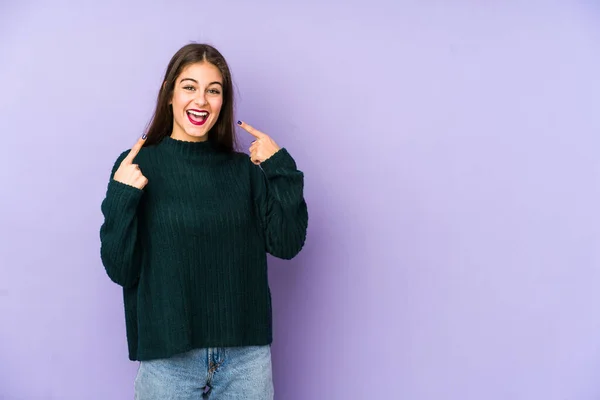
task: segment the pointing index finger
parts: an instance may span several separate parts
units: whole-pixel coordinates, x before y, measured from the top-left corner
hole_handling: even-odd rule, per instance
[[[122,163],[131,164],[133,163],[133,161],[143,146],[145,142],[146,138],[142,137],[135,144],[131,149],[127,156],[124,158]]]
[[[239,125],[253,136],[259,139],[266,135],[248,124],[244,122],[240,121],[238,121],[238,125]]]

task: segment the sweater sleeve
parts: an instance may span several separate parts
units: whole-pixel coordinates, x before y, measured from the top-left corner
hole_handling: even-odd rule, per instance
[[[263,162],[258,169],[259,177],[257,199],[258,207],[265,236],[267,252],[276,257],[284,259],[291,259],[297,255],[303,247],[305,242],[308,223],[308,216],[307,205],[303,196],[304,174],[297,169],[295,161],[284,147],[271,157]]]
[[[142,196],[143,191],[139,189],[114,180],[114,175],[120,164],[129,151],[125,151],[119,157],[113,167],[107,189],[106,195],[101,205],[104,221],[100,228],[101,258],[107,273],[111,280],[124,287],[134,286],[138,281],[140,273],[140,250],[137,241],[137,230],[138,226],[137,207]]]

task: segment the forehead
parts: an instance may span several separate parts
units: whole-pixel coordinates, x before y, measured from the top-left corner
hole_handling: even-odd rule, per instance
[[[185,67],[180,74],[177,80],[179,81],[185,78],[191,78],[196,80],[200,83],[208,83],[216,81],[218,82],[222,82],[222,78],[221,74],[219,70],[215,65],[205,62],[191,64]]]

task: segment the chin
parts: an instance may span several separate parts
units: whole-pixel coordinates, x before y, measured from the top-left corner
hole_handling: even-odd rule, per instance
[[[210,127],[206,126],[197,127],[195,126],[186,126],[184,130],[185,133],[190,136],[196,138],[201,138],[207,136],[208,136],[208,132],[210,131]]]
[[[213,127],[214,124],[210,124],[209,120],[208,123],[201,127],[191,126],[188,125],[187,129],[185,131],[188,135],[193,137],[196,138],[208,138],[208,134]]]

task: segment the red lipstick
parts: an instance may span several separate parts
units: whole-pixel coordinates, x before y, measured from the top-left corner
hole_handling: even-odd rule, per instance
[[[202,125],[207,121],[210,114],[209,112],[205,110],[190,109],[185,111],[187,115],[189,120],[193,125],[200,126]]]

